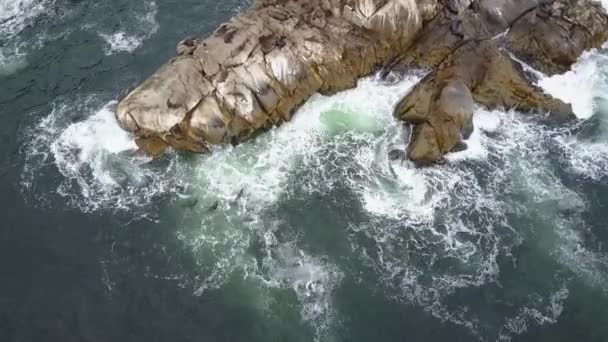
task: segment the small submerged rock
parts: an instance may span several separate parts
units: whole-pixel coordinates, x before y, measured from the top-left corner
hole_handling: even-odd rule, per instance
[[[406,159],[407,157],[405,150],[397,148],[393,148],[388,151],[388,157],[390,161],[401,161]]]

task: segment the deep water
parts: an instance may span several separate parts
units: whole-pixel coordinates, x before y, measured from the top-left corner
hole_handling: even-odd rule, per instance
[[[175,44],[185,36],[206,34],[249,4],[246,0],[108,0],[92,2],[68,0],[0,0],[0,341],[502,341],[608,341],[608,50],[590,51],[568,73],[549,78],[540,75],[539,86],[573,104],[579,120],[559,125],[544,119],[545,113],[528,114],[478,108],[474,119],[476,128],[466,151],[449,155],[447,164],[424,169],[387,158],[390,150],[404,147],[405,128],[391,117],[392,106],[424,75],[417,69],[381,81],[374,75],[360,81],[357,88],[329,97],[315,95],[288,123],[240,146],[220,148],[205,157],[174,152],[156,161],[135,154],[132,137],[118,128],[112,113],[117,99],[175,54]]]

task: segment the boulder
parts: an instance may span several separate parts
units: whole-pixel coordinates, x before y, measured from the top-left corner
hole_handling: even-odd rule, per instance
[[[599,1],[591,1],[587,0],[571,1],[564,0],[556,1],[542,0],[540,4],[513,23],[511,28],[506,37],[506,45],[509,50],[535,68],[547,74],[565,73],[585,50],[600,47],[608,38],[608,17]]]

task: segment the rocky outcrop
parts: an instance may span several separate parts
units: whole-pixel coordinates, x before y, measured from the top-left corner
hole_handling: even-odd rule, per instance
[[[314,93],[331,94],[354,86],[358,78],[369,74],[381,67],[414,66],[428,69],[429,73],[396,107],[394,116],[414,126],[406,155],[420,165],[438,162],[444,154],[464,146],[463,142],[473,130],[472,117],[475,103],[491,107],[501,106],[526,111],[543,111],[560,120],[573,117],[570,106],[545,94],[529,82],[518,64],[510,60],[511,53],[546,73],[560,72],[568,68],[585,49],[596,47],[608,38],[608,18],[601,7],[591,0],[306,0],[258,0],[252,8],[222,25],[207,38],[187,38],[177,46],[177,56],[169,61],[119,103],[116,116],[121,126],[138,137],[137,142],[141,149],[151,154],[161,154],[167,146],[197,152],[207,152],[212,145],[237,143],[290,119],[295,110]]]
[[[354,87],[358,78],[370,73],[385,62],[395,58],[410,45],[426,19],[432,18],[439,9],[435,1],[421,0],[258,0],[252,8],[219,27],[215,32],[205,39],[192,38],[182,41],[177,48],[178,56],[172,59],[118,104],[117,117],[122,127],[138,136],[138,146],[156,153],[164,146],[198,152],[207,151],[211,145],[238,142],[289,119],[297,107],[316,92],[328,94]]]
[[[431,72],[395,107],[395,116],[414,126],[407,152],[407,157],[421,165],[437,162],[448,152],[463,148],[463,142],[472,132],[473,102],[492,108],[496,107],[511,108],[526,112],[545,112],[558,121],[573,118],[571,106],[545,94],[526,79],[520,65],[510,59],[510,52],[531,63],[546,73],[559,72],[571,66],[585,49],[597,46],[607,38],[607,16],[601,8],[591,1],[554,1],[549,5],[544,1],[539,2],[527,0],[483,0],[467,6],[457,8],[447,7],[422,30],[414,46],[404,55],[402,63],[427,68]],[[584,28],[578,24],[584,21],[590,26]]]
[[[535,68],[547,74],[564,73],[576,61],[583,51],[601,46],[608,38],[608,19],[599,1],[586,1],[582,0],[572,1],[548,1],[544,0],[533,10],[526,13],[513,24],[506,38],[506,47],[515,54],[529,62]]]

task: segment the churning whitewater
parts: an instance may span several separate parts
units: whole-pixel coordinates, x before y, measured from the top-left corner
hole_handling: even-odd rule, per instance
[[[70,209],[93,215],[107,211],[129,223],[138,220],[160,221],[163,214],[180,218],[174,234],[196,262],[195,275],[171,274],[180,285],[199,297],[233,282],[242,282],[254,307],[263,317],[277,311],[275,303],[285,301],[297,307],[301,320],[312,329],[316,341],[338,341],[346,316],[336,297],[347,278],[390,302],[415,306],[442,322],[461,327],[479,340],[510,340],[534,327],[556,324],[570,295],[569,284],[575,279],[608,296],[608,254],[598,241],[588,215],[597,200],[588,196],[588,187],[608,184],[608,52],[599,50],[586,52],[570,72],[552,77],[540,77],[538,85],[554,96],[572,104],[579,121],[554,125],[535,115],[477,107],[474,117],[475,130],[465,151],[448,154],[446,164],[422,168],[389,157],[394,149],[402,149],[410,129],[391,116],[396,102],[425,75],[424,71],[412,70],[383,79],[373,76],[360,80],[356,88],[331,96],[314,95],[287,123],[238,146],[219,147],[205,155],[186,155],[175,151],[156,161],[137,153],[133,137],[118,127],[115,117],[116,94],[88,92],[77,97],[59,96],[52,104],[52,110],[35,109],[31,117],[42,118],[21,130],[23,168],[19,186],[29,204],[53,210],[64,210],[57,203],[67,202]],[[150,0],[133,5],[135,21],[125,14],[118,25],[85,24],[99,37],[104,54],[133,53],[161,28],[156,19],[161,6]],[[0,48],[0,75],[14,73],[27,65],[16,61],[29,53],[19,35],[34,18],[57,4],[52,1],[0,1],[0,37],[9,42]],[[547,261],[561,271],[539,270],[543,282],[517,278],[518,251],[526,249],[530,259]],[[483,287],[485,295],[505,304],[502,315],[492,314],[491,304],[482,300],[466,304],[458,298],[475,295]],[[52,182],[41,176],[53,170],[62,176]]]

